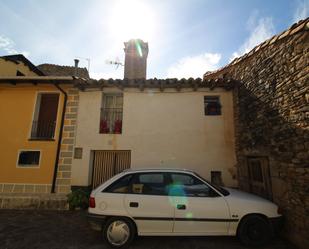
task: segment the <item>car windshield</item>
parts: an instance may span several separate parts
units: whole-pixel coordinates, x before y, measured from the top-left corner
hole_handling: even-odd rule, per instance
[[[204,178],[198,174],[197,173],[193,173],[196,175],[200,178],[206,182],[215,189],[222,194],[222,195],[227,196],[230,194],[229,191],[228,191],[224,188],[215,184],[213,184],[208,181]]]

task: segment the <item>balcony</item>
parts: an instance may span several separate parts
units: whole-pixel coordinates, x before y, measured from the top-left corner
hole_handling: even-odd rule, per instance
[[[54,138],[56,123],[55,121],[33,121],[32,126],[31,135],[31,139],[36,140],[50,140]]]
[[[122,108],[101,108],[100,128],[100,131],[98,131],[102,134],[121,134],[122,132],[122,116],[123,112]]]

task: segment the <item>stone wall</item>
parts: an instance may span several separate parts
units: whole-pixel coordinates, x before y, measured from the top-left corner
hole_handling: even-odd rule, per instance
[[[79,90],[75,89],[71,89],[67,91],[68,96],[63,130],[61,146],[60,154],[58,164],[58,169],[56,182],[56,186],[55,193],[69,193],[71,190],[71,173],[73,154],[75,139],[76,125],[78,106],[79,94]]]
[[[242,189],[249,190],[247,157],[252,156],[263,156],[267,158],[269,164],[273,199],[283,210],[286,219],[284,232],[289,239],[301,248],[309,248],[309,31],[309,18],[301,25],[297,25],[265,42],[237,61],[213,73],[206,73],[204,77],[208,79],[220,77],[232,78],[240,81],[239,87],[235,91],[235,100],[236,148],[239,184]]]

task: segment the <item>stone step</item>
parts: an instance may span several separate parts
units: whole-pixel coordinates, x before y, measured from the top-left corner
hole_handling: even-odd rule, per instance
[[[66,195],[57,193],[53,194],[41,194],[11,193],[0,193],[0,209],[37,209],[60,210],[68,210],[69,208]]]

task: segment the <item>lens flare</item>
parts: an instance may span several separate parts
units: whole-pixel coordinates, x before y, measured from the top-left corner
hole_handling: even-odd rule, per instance
[[[188,202],[186,195],[185,197],[185,192],[183,186],[179,184],[176,183],[169,186],[168,194],[170,203],[172,206],[176,207],[176,205],[180,203],[186,205]]]
[[[140,57],[142,57],[143,56],[142,51],[141,45],[139,41],[137,39],[135,42],[136,49]]]

